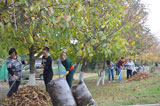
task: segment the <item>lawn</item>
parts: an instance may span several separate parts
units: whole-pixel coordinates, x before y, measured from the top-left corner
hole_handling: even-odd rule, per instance
[[[99,106],[113,106],[128,105],[145,104],[155,104],[160,103],[160,76],[156,75],[152,78],[145,80],[128,82],[125,80],[121,83],[118,83],[117,81],[114,83],[108,83],[106,80],[105,85],[105,86],[100,85],[99,87],[96,87],[96,84],[98,77],[93,77],[85,79],[85,83],[86,83],[89,89],[98,105]],[[44,85],[42,85],[38,88],[45,89]],[[77,84],[77,81],[74,81],[74,84]],[[4,92],[1,92],[1,97],[3,97],[2,94]],[[126,78],[122,78],[124,79]]]
[[[105,86],[102,86],[96,87],[97,77],[90,77],[92,78],[85,79],[85,81],[89,89],[98,105],[99,106],[113,106],[128,105],[145,104],[155,104],[160,103],[160,77],[158,76],[154,76],[154,77],[146,80],[127,82],[128,81],[124,81],[121,83],[116,82],[114,83],[108,83],[106,82]],[[44,86],[40,86],[40,88],[44,89]],[[74,84],[78,83],[76,82],[78,81],[74,81]]]
[[[96,86],[97,77],[90,78],[86,80],[85,81],[89,89],[93,96],[93,97],[96,101],[99,106],[117,106],[124,105],[149,104],[153,104],[160,103],[160,77],[158,76],[154,76],[153,78],[145,80],[139,81],[134,81],[130,82],[124,81],[121,83],[116,82],[114,83],[106,83],[105,86],[101,86],[97,87]]]

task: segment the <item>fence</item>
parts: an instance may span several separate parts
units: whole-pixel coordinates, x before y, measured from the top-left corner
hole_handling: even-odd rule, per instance
[[[8,78],[8,72],[6,64],[6,61],[5,60],[1,60],[0,69],[0,80],[7,80]]]

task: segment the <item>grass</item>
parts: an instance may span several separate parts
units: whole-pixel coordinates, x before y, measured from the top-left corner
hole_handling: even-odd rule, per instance
[[[106,82],[105,86],[100,85],[99,87],[96,87],[96,84],[98,77],[92,77],[84,80],[93,97],[99,106],[112,106],[129,105],[147,104],[156,104],[160,103],[160,77],[158,76],[153,76],[155,77],[145,80],[128,82],[126,81],[121,82],[123,83],[118,83],[117,81],[114,83],[108,83]],[[44,86],[40,86],[41,90],[42,89],[46,88]],[[77,84],[77,81],[74,81],[74,84]]]
[[[116,82],[114,83],[106,83],[105,86],[102,86],[96,87],[97,77],[90,78],[86,80],[85,81],[89,89],[93,96],[93,97],[99,106],[112,106],[129,105],[146,104],[155,104],[160,103],[160,77],[158,76],[154,76],[154,77],[146,80],[127,82],[128,81],[124,81],[121,83]]]

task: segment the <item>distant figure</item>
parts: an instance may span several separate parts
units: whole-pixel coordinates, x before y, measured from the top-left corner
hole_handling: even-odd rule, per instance
[[[111,74],[112,76],[112,81],[115,82],[114,79],[114,64],[109,60],[106,61],[108,68],[109,76],[108,80],[109,84],[111,81]]]
[[[155,66],[158,67],[158,62],[155,62]]]
[[[125,64],[127,67],[127,79],[129,79],[132,75],[133,71],[134,72],[134,74],[136,74],[134,71],[135,71],[135,65],[131,58],[130,58],[128,62]]]
[[[144,72],[144,65],[142,64],[138,67],[137,72]]]
[[[121,82],[122,82],[122,67],[124,64],[124,57],[120,57],[122,58],[120,59],[117,65],[118,77],[118,81]]]
[[[137,60],[135,60],[134,63],[137,68],[138,65]]]
[[[102,81],[102,85],[104,85],[105,77],[105,70],[103,66],[101,66],[100,68],[99,66],[98,74],[99,78],[97,82],[97,88],[99,86],[100,82],[101,81]]]

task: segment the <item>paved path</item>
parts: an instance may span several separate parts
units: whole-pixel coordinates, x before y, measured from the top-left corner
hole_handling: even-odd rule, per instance
[[[146,104],[144,105],[126,105],[129,106],[160,106],[160,104]]]

